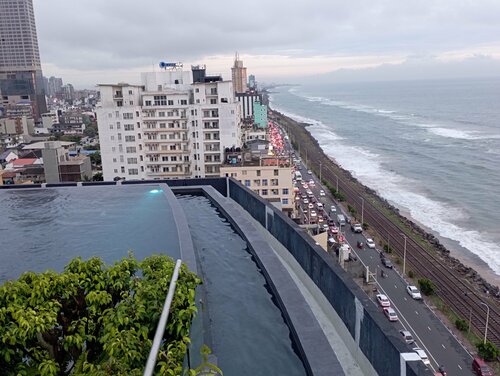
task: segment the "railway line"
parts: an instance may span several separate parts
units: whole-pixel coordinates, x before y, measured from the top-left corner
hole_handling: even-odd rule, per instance
[[[471,326],[483,337],[488,319],[487,339],[500,348],[500,308],[498,302],[492,299],[485,300],[473,286],[466,281],[454,270],[447,265],[438,257],[427,250],[406,233],[406,270],[411,269],[416,275],[430,279],[435,285],[437,294],[454,313],[466,320],[471,322]],[[398,256],[403,258],[404,248],[404,241],[403,230],[388,218],[375,206],[371,203],[366,193],[354,187],[353,183],[345,177],[340,169],[336,171],[337,167],[321,150],[314,142],[309,143],[301,142],[300,153],[304,160],[310,162],[309,167],[322,172],[322,179],[327,181],[345,195],[347,203],[356,208],[360,214],[363,204],[363,211],[364,221],[382,237],[387,236],[391,247]],[[294,134],[294,140],[301,139],[302,135]],[[288,126],[289,133],[295,131]],[[308,133],[305,137],[311,137]]]

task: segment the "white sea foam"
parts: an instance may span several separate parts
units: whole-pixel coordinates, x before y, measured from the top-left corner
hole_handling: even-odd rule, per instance
[[[403,177],[394,172],[385,170],[382,165],[382,160],[380,156],[362,148],[348,145],[326,125],[319,121],[281,110],[280,111],[298,121],[313,124],[309,129],[324,151],[331,156],[344,168],[348,170],[364,184],[374,189],[383,197],[409,213],[414,220],[424,224],[435,231],[441,236],[455,241],[488,264],[495,273],[500,275],[500,248],[498,244],[488,238],[488,234],[481,233],[472,229],[463,228],[452,222],[465,218],[466,214],[462,210],[428,198],[418,190],[420,183]]]

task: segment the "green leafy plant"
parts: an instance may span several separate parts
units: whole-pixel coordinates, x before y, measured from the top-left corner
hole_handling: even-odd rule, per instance
[[[29,375],[33,374],[58,375],[140,375],[146,362],[174,268],[174,260],[164,255],[151,256],[139,262],[130,255],[111,266],[107,266],[97,257],[84,261],[80,258],[72,259],[61,274],[51,271],[40,273],[26,272],[16,281],[9,281],[0,287],[0,369],[8,375]],[[169,351],[169,369],[175,374],[179,374],[189,340],[188,333],[191,321],[196,311],[194,300],[195,289],[202,281],[182,264],[161,351]]]
[[[431,280],[430,280],[427,278],[423,278],[418,280],[419,286],[420,286],[420,290],[426,295],[433,295],[435,292],[435,287]]]
[[[463,332],[467,331],[469,327],[469,324],[467,320],[461,319],[456,319],[455,321],[455,325],[457,329]]]
[[[487,361],[492,361],[496,359],[500,354],[500,352],[497,346],[491,342],[487,340],[485,344],[484,342],[477,343],[476,347],[478,351],[478,355],[482,358]]]

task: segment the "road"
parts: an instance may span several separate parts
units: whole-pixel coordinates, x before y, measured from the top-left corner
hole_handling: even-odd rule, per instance
[[[407,284],[401,276],[394,270],[386,268],[380,262],[380,251],[366,247],[359,249],[351,245],[356,245],[358,241],[367,242],[363,234],[356,234],[352,232],[349,225],[341,227],[342,231],[361,263],[368,266],[370,271],[375,273],[379,291],[388,296],[391,301],[391,305],[397,312],[400,321],[394,323],[397,330],[404,329],[411,333],[416,343],[408,346],[409,352],[414,347],[418,346],[426,352],[431,362],[431,367],[435,372],[440,365],[444,365],[449,376],[458,375],[474,375],[471,368],[472,360],[471,356],[424,302],[412,299],[406,291]],[[327,189],[321,186],[318,178],[307,172],[307,168],[301,160],[301,171],[304,181],[314,180],[315,184],[309,187],[316,199],[324,204],[325,210],[335,204],[336,212],[328,212],[329,218],[336,220],[336,215],[342,212],[340,207],[333,199]],[[381,268],[386,272],[387,278],[379,278]],[[297,184],[302,195],[306,190],[301,184]],[[325,198],[319,195],[320,189],[326,192]],[[305,206],[300,199],[300,205]],[[382,307],[380,309],[381,315],[383,315]],[[374,304],[378,306],[377,302],[373,300]],[[287,145],[288,150],[291,145]]]

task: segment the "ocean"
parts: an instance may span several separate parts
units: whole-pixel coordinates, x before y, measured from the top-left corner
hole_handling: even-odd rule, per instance
[[[309,131],[318,141],[323,150],[364,184],[373,189],[408,216],[436,235],[454,256],[473,267],[494,284],[500,285],[500,78],[490,79],[411,81],[283,86],[271,89],[271,107],[298,121],[310,123]]]

